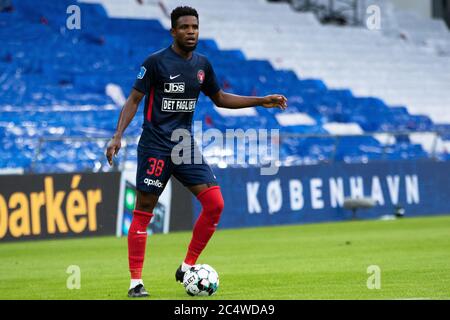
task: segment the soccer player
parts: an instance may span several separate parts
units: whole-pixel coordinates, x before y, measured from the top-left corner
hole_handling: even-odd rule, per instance
[[[142,271],[145,253],[147,236],[147,227],[153,216],[152,212],[171,175],[175,177],[195,195],[202,205],[202,210],[194,226],[192,238],[188,247],[186,257],[176,271],[176,281],[182,282],[184,273],[195,263],[216,229],[224,204],[220,188],[211,169],[204,160],[199,164],[173,162],[171,151],[178,141],[170,139],[175,129],[187,129],[190,133],[193,114],[200,91],[210,98],[219,108],[241,108],[259,106],[270,108],[278,107],[284,110],[287,106],[287,98],[278,94],[261,97],[248,97],[224,93],[219,86],[212,66],[206,57],[194,52],[197,45],[199,33],[199,21],[197,11],[190,7],[176,7],[171,14],[171,34],[174,40],[170,46],[149,56],[142,65],[132,90],[121,112],[115,134],[107,146],[106,155],[110,165],[121,147],[121,139],[125,130],[135,115],[141,100],[145,96],[145,104],[143,129],[138,146],[138,164],[136,177],[137,199],[128,235],[128,255],[131,280],[128,297],[143,297],[148,296],[142,281]],[[192,146],[196,146],[191,134]]]

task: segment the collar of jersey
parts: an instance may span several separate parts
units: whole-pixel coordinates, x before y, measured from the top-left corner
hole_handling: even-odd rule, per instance
[[[181,56],[176,52],[175,51],[174,49],[173,51],[172,45],[172,43],[169,47],[169,50],[177,57],[182,60],[186,62],[188,62],[192,61],[192,60],[194,56],[194,52],[192,52],[192,56],[188,59],[186,59]]]

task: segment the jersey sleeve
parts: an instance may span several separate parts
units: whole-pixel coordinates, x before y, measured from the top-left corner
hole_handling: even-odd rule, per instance
[[[151,57],[147,58],[141,66],[138,74],[134,83],[133,88],[145,94],[149,93],[151,87],[155,85],[156,81],[156,63],[154,57],[150,56]]]
[[[213,95],[219,91],[220,89],[217,78],[212,66],[208,60],[206,60],[205,73],[205,78],[201,88],[202,92],[207,96],[209,96]]]

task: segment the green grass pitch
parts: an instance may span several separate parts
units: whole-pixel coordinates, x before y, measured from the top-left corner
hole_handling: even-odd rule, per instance
[[[211,264],[220,274],[220,286],[216,295],[205,299],[424,299],[450,299],[450,215],[424,218],[406,218],[390,221],[363,221],[227,230],[219,230],[214,236],[198,262]],[[129,281],[126,238],[104,237],[93,237],[82,239],[31,241],[16,243],[0,243],[0,299],[126,299]],[[184,255],[191,235],[189,231],[164,235],[155,235],[148,238],[143,279],[152,299],[200,299],[188,297],[181,284],[175,282],[174,274]],[[81,271],[81,288],[69,290],[65,285],[69,276],[66,272],[69,265],[78,265]],[[368,274],[366,269],[371,265],[378,265],[381,271],[381,289],[367,289]]]

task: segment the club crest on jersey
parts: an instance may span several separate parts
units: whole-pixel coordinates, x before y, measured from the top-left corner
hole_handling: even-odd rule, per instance
[[[137,76],[137,79],[143,79],[146,72],[146,68],[143,66],[141,66],[140,70]]]
[[[197,74],[197,78],[200,84],[202,84],[204,82],[205,76],[205,72],[201,69],[200,69]]]

